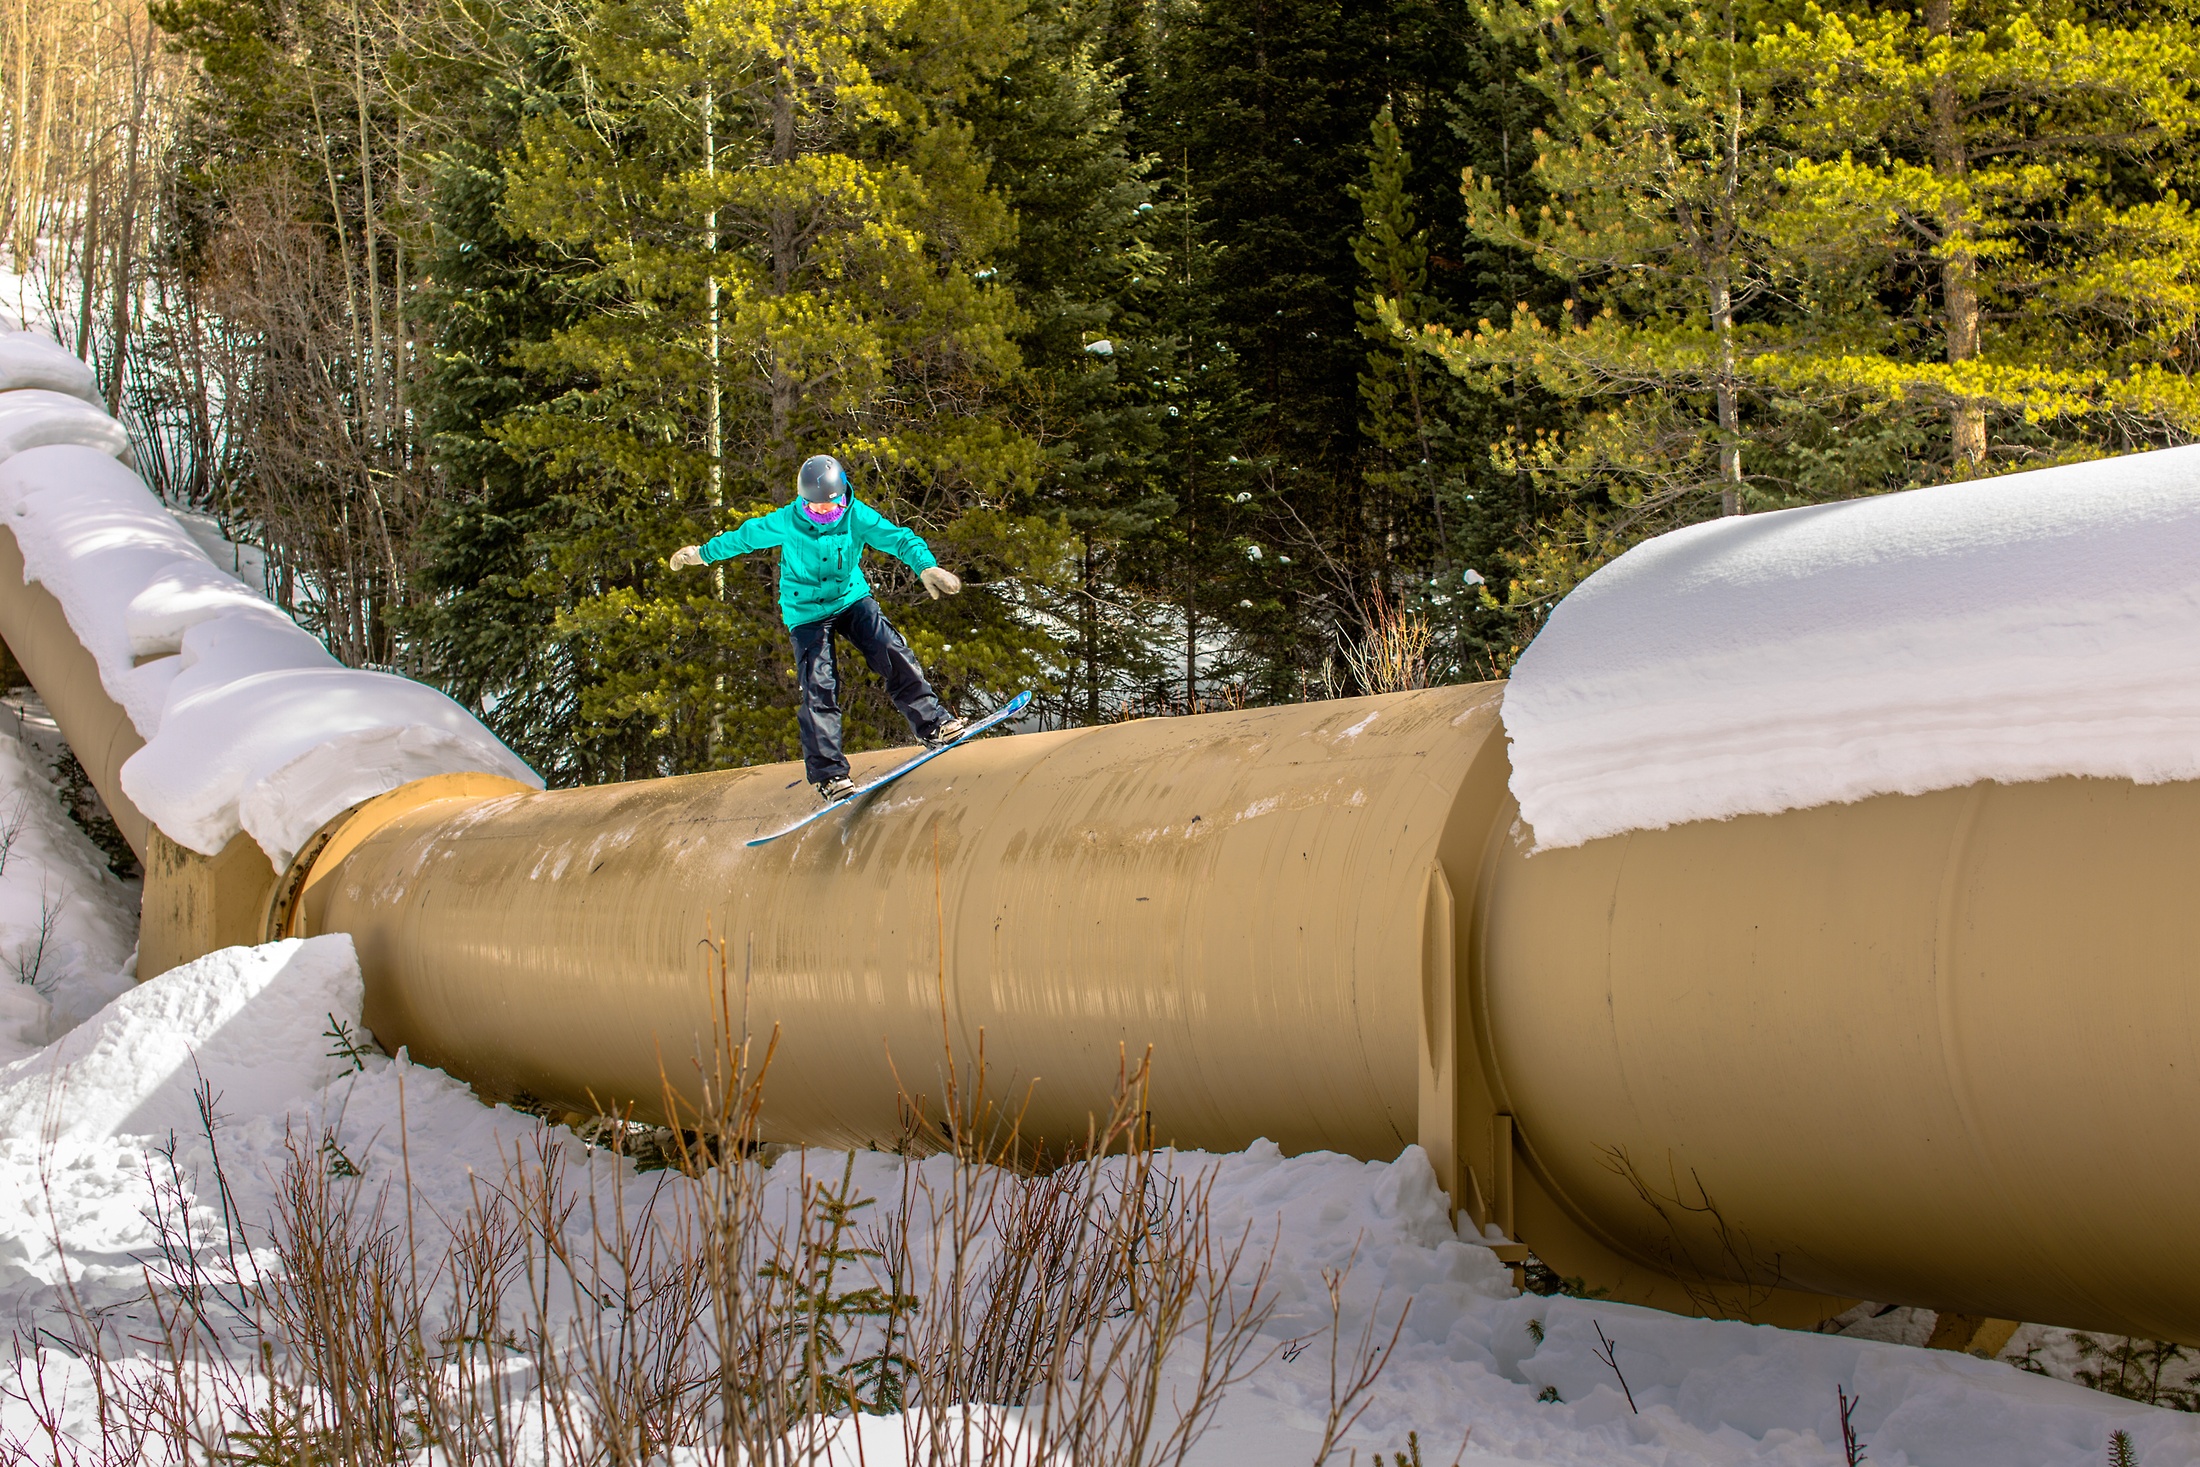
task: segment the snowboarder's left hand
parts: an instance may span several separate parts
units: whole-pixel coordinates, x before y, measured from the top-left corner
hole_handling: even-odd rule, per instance
[[[937,565],[920,572],[920,581],[932,599],[937,599],[943,595],[958,595],[962,589],[962,583],[954,574]]]

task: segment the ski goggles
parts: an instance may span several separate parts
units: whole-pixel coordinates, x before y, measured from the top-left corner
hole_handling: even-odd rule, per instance
[[[814,523],[822,526],[836,524],[846,510],[845,497],[837,496],[828,500],[817,502],[802,501],[801,510]]]

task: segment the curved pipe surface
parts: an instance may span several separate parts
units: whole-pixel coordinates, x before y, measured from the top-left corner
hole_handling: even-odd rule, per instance
[[[900,1091],[940,1093],[943,1040],[967,1063],[983,1038],[996,1088],[1036,1081],[1027,1127],[1045,1138],[1079,1137],[1128,1056],[1154,1047],[1154,1132],[1185,1145],[1234,1146],[1263,1134],[1286,1146],[1392,1156],[1421,1131],[1415,1050],[1422,1028],[1425,889],[1447,836],[1469,857],[1499,793],[1491,761],[1498,688],[1487,686],[983,740],[904,779],[876,800],[757,850],[742,841],[782,824],[814,798],[794,765],[438,804],[359,817],[375,829],[313,864],[293,930],[350,932],[369,975],[369,1028],[501,1096],[523,1093],[580,1108],[630,1103],[655,1113],[666,1081],[693,1100],[697,1039],[710,1037],[717,976],[706,943],[722,937],[754,1031],[779,1030],[766,1127],[774,1139],[885,1145],[898,1137]],[[1484,775],[1482,808],[1454,822],[1478,762]],[[857,759],[859,779],[906,756],[890,750]]]
[[[767,1123],[775,1139],[833,1144],[891,1144],[902,1090],[938,1092],[943,1040],[965,1061],[984,1043],[996,1083],[1037,1081],[1028,1120],[1044,1136],[1078,1135],[1130,1054],[1153,1046],[1153,1133],[1181,1145],[1227,1149],[1257,1139],[1383,1158],[1418,1140],[1465,1212],[1621,1297],[1779,1322],[1811,1323],[1858,1296],[2178,1339],[2200,1339],[2200,1283],[2182,1270],[2183,1220],[2200,1213],[2200,1176],[2170,1162],[2193,1144],[2200,1085],[2200,917],[2183,889],[2200,864],[2200,788],[2079,780],[1952,791],[1645,832],[1532,856],[1508,799],[1495,685],[993,739],[926,768],[874,803],[759,851],[741,846],[810,798],[794,765],[573,791],[441,798],[360,818],[307,878],[295,930],[352,932],[369,974],[370,1028],[498,1094],[652,1110],[666,1079],[692,1096],[696,1039],[712,1032],[711,936],[722,937],[753,1028],[779,1028]]]
[[[2190,1342],[2200,1340],[2200,1273],[2190,1265],[2191,1225],[2200,1210],[2200,1044],[2200,785],[2068,779],[1961,789],[1641,832],[1531,857],[1507,842],[1485,876],[1475,998],[1493,1089],[1522,1122],[1522,1147],[1554,1200],[1613,1246],[1737,1307],[1774,1285]]]

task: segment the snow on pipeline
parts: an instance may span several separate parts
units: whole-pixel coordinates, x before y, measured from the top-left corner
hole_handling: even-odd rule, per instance
[[[541,787],[541,779],[465,710],[439,692],[404,677],[346,668],[276,606],[213,561],[194,534],[162,505],[129,466],[128,436],[106,410],[87,367],[60,347],[0,317],[0,520],[12,533],[25,561],[25,580],[43,585],[58,600],[76,637],[95,659],[103,686],[146,742],[121,768],[121,787],[141,812],[180,846],[214,856],[242,829],[259,843],[279,871],[320,824],[351,805],[422,776],[483,770]]]
[[[2081,775],[2164,783],[2200,775],[2200,445],[1696,525],[1655,538],[1604,566],[1560,602],[1518,663],[1503,703],[1515,798],[1539,848],[1561,848],[1625,831],[1971,785]]]

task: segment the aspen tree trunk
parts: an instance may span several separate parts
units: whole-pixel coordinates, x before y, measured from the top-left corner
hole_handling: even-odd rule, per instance
[[[721,239],[716,199],[715,86],[707,81],[703,91],[705,176],[712,181],[713,201],[706,219],[707,274],[706,289],[709,373],[708,430],[712,508],[720,513],[711,521],[713,534],[722,526],[726,504],[724,472],[721,300],[716,265]],[[713,680],[718,697],[709,716],[707,760],[715,766],[723,739],[723,707],[728,682],[722,669]],[[725,562],[712,566],[714,592],[720,601],[726,600],[728,587]]]
[[[770,381],[770,403],[773,458],[781,468],[792,464],[790,440],[797,388],[792,374],[774,357]],[[794,160],[797,150],[794,86],[791,61],[782,61],[773,96],[773,129],[771,160],[781,166]],[[769,226],[774,292],[782,298],[791,291],[798,244],[798,221],[791,210],[775,210]]]
[[[1721,514],[1728,517],[1742,513],[1741,495],[1742,479],[1738,379],[1734,333],[1731,263],[1740,233],[1739,202],[1742,102],[1739,87],[1730,72],[1722,170],[1722,210],[1718,224],[1721,234],[1720,264],[1713,277],[1711,311],[1718,347],[1716,390],[1717,418],[1722,440],[1720,450]],[[1735,38],[1731,5],[1727,13],[1727,38],[1730,50]]]
[[[1083,555],[1081,559],[1083,644],[1085,656],[1086,704],[1087,726],[1097,725],[1099,721],[1099,656],[1096,644],[1098,626],[1097,605],[1097,582],[1093,561],[1093,535],[1088,531],[1084,537]]]
[[[150,57],[141,58],[136,50],[137,35],[130,35],[130,57],[133,88],[132,111],[126,134],[126,171],[122,204],[119,213],[120,234],[116,244],[112,286],[114,292],[110,372],[107,396],[111,409],[119,415],[122,411],[127,347],[131,326],[135,229],[140,200],[140,157],[149,83],[147,73]]]
[[[1721,515],[1732,516],[1742,513],[1740,494],[1742,477],[1736,358],[1734,345],[1731,285],[1723,273],[1712,284],[1712,317],[1718,344],[1718,361],[1715,388],[1717,419],[1722,438],[1720,449]]]
[[[369,105],[364,75],[363,44],[358,8],[355,2],[351,11],[354,99],[359,148],[359,168],[362,192],[362,243],[367,279],[367,303],[369,318],[369,354],[360,371],[362,429],[367,444],[381,446],[380,397],[385,358],[379,268],[379,247],[374,173],[375,159],[370,132]]]
[[[85,238],[82,245],[81,272],[76,353],[81,360],[91,363],[91,328],[93,303],[96,287],[96,262],[100,246],[100,225],[102,205],[102,184],[105,155],[102,151],[93,158],[85,217]]]
[[[709,371],[708,438],[713,507],[724,510],[722,349],[720,285],[715,272],[720,245],[719,211],[714,200],[706,218],[706,248],[709,260],[706,290]],[[706,82],[703,99],[705,167],[706,178],[714,180],[717,174],[715,136],[715,88]],[[722,562],[718,572],[719,592],[723,595],[724,579]]]
[[[1980,349],[1980,310],[1975,249],[1977,224],[1964,202],[1953,205],[1943,226],[1941,276],[1945,317],[1945,353],[1950,365],[1975,359]],[[1933,79],[1930,101],[1935,172],[1945,181],[1959,181],[1967,174],[1968,157],[1962,136],[1959,103],[1953,79],[1944,74]],[[1952,458],[1959,470],[1979,465],[1986,455],[1985,413],[1978,403],[1960,398],[1950,408]],[[1926,0],[1925,13],[1929,34],[1940,39],[1952,37],[1952,0]]]

